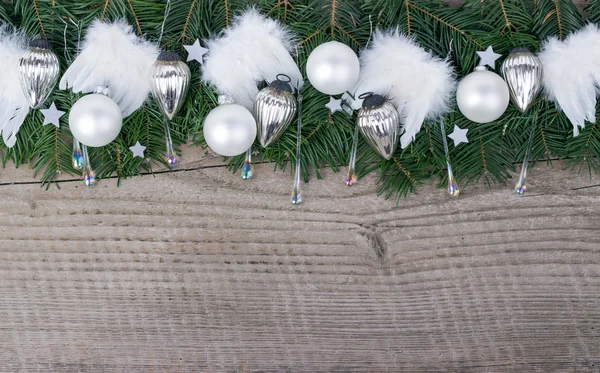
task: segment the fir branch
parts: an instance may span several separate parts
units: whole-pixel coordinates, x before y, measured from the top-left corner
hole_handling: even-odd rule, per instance
[[[336,27],[336,21],[335,17],[336,13],[337,0],[331,0],[331,16],[330,20],[331,34],[331,39],[334,39],[334,31]]]
[[[313,32],[313,33],[306,37],[301,41],[296,45],[299,46],[300,46],[309,41],[314,37],[321,33],[323,30],[323,28],[322,28]]]
[[[410,9],[409,0],[404,0],[404,2],[406,9],[406,26],[407,32],[406,30],[407,35],[411,36],[411,26]]]
[[[132,0],[127,0],[127,1],[133,17],[135,21],[135,23],[137,27],[138,35],[142,36],[143,35],[142,31],[138,17],[137,17],[131,1]]]
[[[103,20],[106,14],[109,4],[110,0],[106,0],[103,7],[102,14],[101,12],[100,19],[102,19]]]
[[[225,9],[225,28],[228,28],[229,26],[229,9],[228,0],[223,0]]]
[[[193,0],[191,4],[188,12],[187,15],[181,36],[181,38],[184,42],[191,39],[187,34],[188,29],[192,15],[193,12],[198,0]]]
[[[444,25],[461,34],[471,42],[481,49],[485,49],[486,46],[472,37],[465,31],[447,21],[432,13],[423,8],[412,3],[409,3],[409,7],[416,9],[434,19],[438,22]]]
[[[35,11],[39,24],[42,35],[45,35],[46,34],[44,28],[43,23],[40,16],[38,5],[36,0],[32,0],[32,1]]]

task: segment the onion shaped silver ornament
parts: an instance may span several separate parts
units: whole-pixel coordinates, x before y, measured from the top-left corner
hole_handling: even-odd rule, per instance
[[[526,48],[515,48],[504,61],[501,67],[502,74],[508,86],[511,100],[517,107],[523,113],[527,111],[535,100],[541,89],[543,75],[542,64],[538,57],[533,54]]]
[[[400,115],[396,107],[383,96],[371,93],[365,93],[358,97],[363,99],[362,107],[358,112],[357,125],[362,135],[370,146],[383,157],[389,160],[395,152],[401,130]]]
[[[266,147],[278,139],[291,123],[297,112],[297,106],[296,99],[293,94],[292,86],[289,84],[290,78],[284,74],[279,74],[276,80],[270,83],[269,86],[259,91],[256,97],[254,105],[254,113],[257,124],[257,136],[262,146]]]
[[[169,120],[172,120],[184,103],[189,87],[191,76],[190,70],[186,63],[182,61],[177,53],[162,51],[159,55],[150,72],[150,83],[153,97],[163,113]]]
[[[32,108],[37,109],[41,107],[51,93],[59,77],[59,61],[56,55],[52,50],[50,45],[46,39],[35,39],[30,44],[29,48],[21,58],[19,68],[19,78],[23,92]]]

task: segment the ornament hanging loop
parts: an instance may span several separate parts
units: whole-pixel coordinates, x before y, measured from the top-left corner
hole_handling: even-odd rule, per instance
[[[277,80],[281,82],[287,83],[291,83],[291,79],[289,75],[283,73],[279,73],[278,75],[277,73],[276,80]]]

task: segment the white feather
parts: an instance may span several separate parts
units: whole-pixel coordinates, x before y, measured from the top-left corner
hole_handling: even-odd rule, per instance
[[[0,65],[3,69],[2,78],[0,78],[0,130],[2,133],[3,141],[6,146],[11,147],[16,143],[16,136],[29,111],[29,105],[27,99],[22,90],[19,79],[19,63],[20,59],[26,51],[27,45],[26,37],[22,33],[14,31],[7,24],[0,26]]]
[[[543,82],[545,93],[549,100],[554,100],[564,112],[572,124],[575,136],[579,135],[579,127],[584,128],[585,121],[595,122],[596,97],[600,86],[600,31],[596,25],[590,24],[578,31],[569,35],[565,40],[561,41],[554,37],[549,38],[543,45],[539,57],[543,65]]]
[[[401,145],[404,149],[412,142],[419,131],[425,119],[436,119],[448,111],[452,95],[456,85],[455,74],[449,62],[434,56],[417,45],[415,41],[401,34],[396,30],[375,32],[369,48],[363,51],[360,56],[361,70],[357,86],[355,90],[356,97],[362,93],[371,92],[388,97],[397,108],[404,124],[404,133],[401,137]]]
[[[209,51],[203,66],[202,81],[215,87],[218,93],[231,96],[235,102],[242,105],[251,110],[258,90],[257,85],[264,81],[270,82],[276,79],[277,74],[287,74],[291,79],[291,86],[298,88],[302,88],[302,76],[298,67],[290,54],[294,49],[294,42],[291,34],[280,22],[268,18],[262,15],[254,8],[250,8],[235,19],[231,27],[225,30],[222,36],[208,40],[207,44]]]
[[[110,96],[120,107],[125,118],[143,105],[150,92],[149,72],[159,53],[157,46],[136,36],[132,27],[122,20],[111,23],[95,20],[89,27],[78,56],[64,74],[59,85],[60,89],[72,88],[75,93],[91,93],[99,86],[107,86],[110,91]]]

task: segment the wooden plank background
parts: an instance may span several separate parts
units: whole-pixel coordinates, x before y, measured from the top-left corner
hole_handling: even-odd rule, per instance
[[[531,170],[528,196],[516,199],[509,186],[464,185],[460,200],[453,201],[433,185],[426,185],[398,205],[375,196],[375,176],[367,177],[350,190],[342,184],[343,175],[325,171],[325,179],[304,185],[305,204],[294,208],[288,201],[292,175],[272,172],[271,165],[258,165],[256,179],[246,183],[226,170],[219,161],[194,149],[187,149],[179,172],[140,176],[117,186],[115,180],[103,180],[91,191],[67,176],[47,191],[41,188],[29,169],[0,169],[0,372],[476,372],[600,372],[600,176],[589,177],[564,168],[564,162],[537,165]]]
[[[65,181],[45,191],[31,177],[31,170],[3,169],[0,181],[0,371],[105,372],[253,372],[419,372],[598,371],[600,366],[600,231],[600,178],[562,170],[564,163],[536,165],[530,173],[530,193],[521,199],[514,196],[510,187],[465,186],[460,200],[450,200],[444,191],[428,184],[399,204],[376,197],[375,177],[367,177],[350,189],[343,185],[343,175],[325,171],[325,179],[304,184],[305,204],[295,207],[287,202],[292,179],[288,173],[273,173],[270,165],[258,165],[256,179],[247,183],[195,149],[183,156],[189,162],[179,172],[137,177],[117,188],[114,180],[103,180],[93,189],[86,189],[80,181]]]

